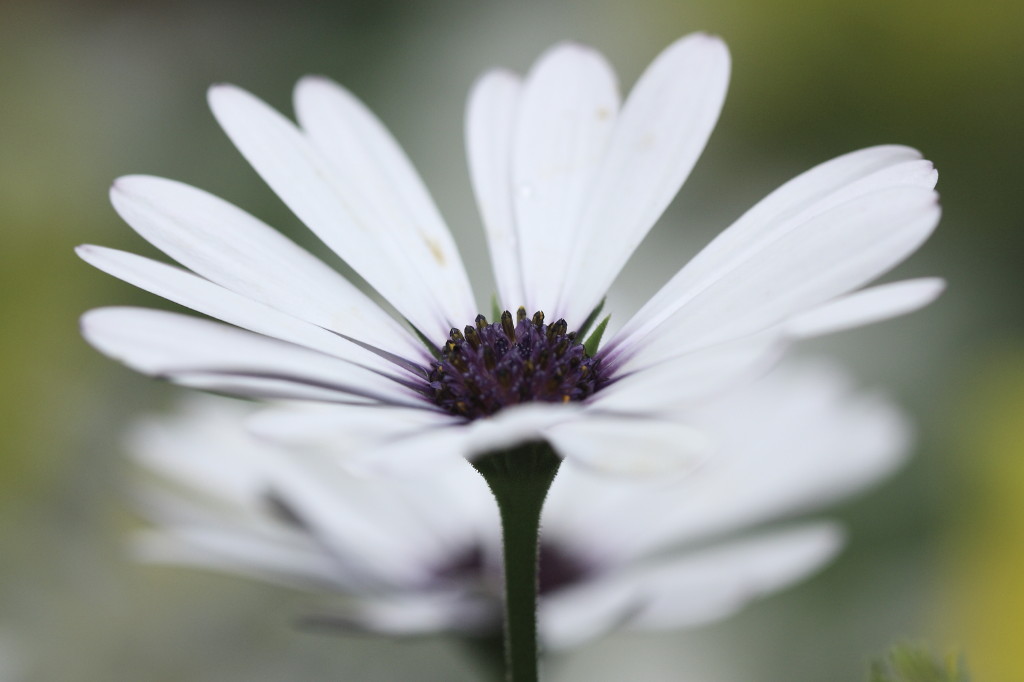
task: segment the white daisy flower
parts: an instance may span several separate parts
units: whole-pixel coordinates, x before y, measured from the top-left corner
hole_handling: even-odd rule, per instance
[[[319,260],[243,210],[186,184],[137,175],[118,179],[111,192],[114,207],[133,228],[187,270],[95,245],[80,247],[80,256],[104,271],[226,324],[177,313],[131,308],[101,308],[83,316],[84,335],[96,348],[138,370],[186,385],[247,396],[303,400],[331,404],[322,417],[281,415],[272,428],[307,438],[311,431],[341,433],[368,464],[399,469],[545,439],[564,457],[615,470],[663,470],[689,465],[714,446],[682,414],[770,362],[791,339],[871,322],[918,308],[938,296],[942,281],[928,278],[856,291],[906,258],[928,237],[939,219],[934,168],[913,149],[891,145],[861,150],[818,166],[786,184],[748,211],[687,264],[598,351],[599,334],[582,343],[619,271],[680,188],[705,145],[723,104],[729,70],[729,54],[720,39],[698,33],[675,42],[656,58],[621,105],[614,73],[599,53],[579,45],[561,44],[544,53],[524,78],[500,69],[483,75],[470,94],[466,125],[470,170],[491,254],[500,316],[483,317],[452,237],[412,165],[384,127],[351,93],[321,77],[304,78],[294,91],[298,126],[237,86],[215,85],[208,95],[215,117],[248,161],[296,215],[394,308],[402,323]]]
[[[546,650],[572,647],[616,629],[658,630],[703,624],[729,615],[750,601],[806,577],[836,554],[842,535],[832,522],[805,522],[748,535],[749,527],[811,508],[859,490],[894,469],[907,448],[907,428],[899,412],[881,397],[852,391],[842,373],[817,365],[780,371],[694,410],[693,421],[721,438],[721,452],[694,474],[656,479],[607,477],[565,461],[552,487],[544,510],[540,557],[539,632]],[[444,631],[484,637],[498,631],[501,615],[500,533],[494,502],[484,482],[464,461],[435,476],[367,478],[347,474],[329,451],[280,447],[252,436],[241,424],[253,407],[223,398],[196,397],[175,416],[142,420],[131,433],[128,448],[146,476],[138,489],[140,504],[155,526],[136,545],[145,560],[216,569],[343,597],[325,602],[321,623],[379,633],[409,635]]]

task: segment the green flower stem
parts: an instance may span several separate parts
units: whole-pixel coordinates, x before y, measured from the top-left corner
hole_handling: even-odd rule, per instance
[[[502,525],[505,585],[505,644],[506,678],[508,682],[538,682],[537,606],[540,515],[544,501],[561,461],[548,444],[538,441],[503,451],[492,452],[472,462],[487,482],[498,503]]]

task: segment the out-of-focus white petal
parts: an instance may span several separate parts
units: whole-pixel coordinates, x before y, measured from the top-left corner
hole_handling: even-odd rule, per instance
[[[641,604],[638,586],[628,581],[611,579],[603,581],[582,583],[578,588],[564,590],[547,595],[541,600],[538,609],[538,634],[545,650],[555,651],[568,649],[604,635],[621,626]]]
[[[897,408],[879,396],[851,391],[848,379],[832,367],[813,364],[782,368],[743,388],[726,394],[686,413],[689,424],[715,438],[716,451],[701,467],[684,478],[626,481],[590,473],[566,462],[554,484],[545,516],[545,527],[590,560],[600,564],[623,564],[650,553],[734,531],[748,525],[793,513],[855,493],[890,472],[904,460],[909,442],[909,427]]]
[[[110,191],[112,204],[125,221],[141,235],[172,258],[198,274],[230,290],[294,317],[411,359],[422,358],[425,350],[412,336],[364,294],[333,270],[269,226],[235,206],[201,190],[179,182],[150,176],[128,176],[117,179]]]
[[[246,296],[236,293],[181,269],[133,254],[91,245],[82,245],[76,250],[78,255],[93,266],[125,281],[178,304],[245,329],[299,345],[392,375],[399,375],[398,365],[379,355],[336,334],[277,310]]]
[[[251,94],[230,85],[212,87],[208,97],[215,116],[240,151],[294,213],[428,338],[444,339],[449,329],[474,317],[476,310],[468,289],[450,290],[452,277],[447,274],[460,265],[447,261],[443,244],[430,245],[428,235],[394,224],[394,215],[379,209],[389,199],[396,199],[390,187],[344,174],[290,121]],[[380,138],[364,140],[369,144],[381,144]],[[391,151],[381,148],[378,152],[387,156]],[[426,261],[421,258],[425,250],[428,254]]]
[[[726,617],[755,599],[788,586],[819,568],[838,552],[843,536],[833,524],[815,524],[756,537],[652,562],[648,564],[595,576],[578,586],[551,594],[542,603],[539,628],[547,648],[555,650],[576,646],[616,628],[649,630],[700,625]]]
[[[398,438],[373,448],[367,448],[346,458],[346,463],[356,471],[395,474],[417,474],[448,463],[454,458],[472,459],[488,452],[511,448],[533,441],[543,440],[551,427],[583,418],[583,409],[576,403],[527,403],[506,408],[492,416],[450,426],[422,430],[405,438]]]
[[[915,311],[933,302],[945,289],[945,282],[939,278],[922,278],[877,286],[856,292],[791,318],[785,325],[786,332],[793,336],[806,338],[830,333],[885,320]]]
[[[639,584],[643,602],[626,624],[627,628],[647,630],[695,626],[728,617],[753,600],[797,582],[817,570],[837,553],[842,544],[842,532],[833,524],[817,524],[780,531],[654,563],[645,569],[638,570],[631,578]]]
[[[237,527],[226,529],[194,527],[168,528],[140,533],[133,538],[132,549],[136,559],[144,562],[197,568],[246,576],[293,588],[308,588],[312,586],[329,589],[353,589],[339,574],[337,562],[308,544],[299,542],[282,542],[279,537],[271,540],[241,533]]]
[[[706,434],[688,425],[662,420],[602,415],[551,426],[544,433],[558,453],[580,464],[608,473],[624,475],[647,475],[659,473],[675,473],[696,468],[714,449],[714,443]]]
[[[175,416],[152,416],[136,420],[124,437],[125,448],[135,460],[149,470],[188,488],[198,490],[232,504],[248,504],[265,490],[268,459],[277,455],[274,451],[252,440],[239,425],[251,412],[251,404],[243,401],[197,394],[184,401]]]
[[[752,208],[708,245],[659,291],[608,344],[609,349],[644,337],[679,310],[717,279],[737,268],[746,273],[745,262],[768,245],[825,213],[865,195],[896,188],[932,189],[938,179],[933,166],[915,150],[906,147],[891,145],[868,148],[850,153],[819,165],[786,183]]]
[[[139,499],[147,515],[171,531],[176,540],[161,539],[156,546],[186,548],[156,556],[152,560],[195,563],[192,553],[203,554],[220,533],[234,530],[242,538],[213,554],[214,568],[220,563],[258,563],[258,570],[273,572],[275,553],[300,557],[286,566],[299,573],[298,580],[317,579],[332,570],[335,589],[425,589],[435,578],[434,572],[497,533],[497,520],[492,498],[483,481],[468,465],[413,480],[356,478],[342,468],[332,450],[285,448],[254,438],[239,426],[251,410],[245,404],[206,396],[190,401],[175,418],[149,419],[135,426],[127,443],[136,460],[169,486],[148,485]],[[332,412],[343,418],[349,408],[333,407]],[[303,571],[303,562],[312,562],[312,569]]]
[[[349,471],[369,477],[380,476],[414,477],[438,471],[444,471],[457,465],[468,450],[467,443],[468,429],[461,426],[450,426],[410,432],[406,436],[384,441],[356,452],[347,452],[343,464]]]
[[[524,82],[515,123],[515,134],[512,152],[512,187],[525,301],[520,302],[530,311],[544,310],[555,319],[561,315],[556,303],[566,272],[565,266],[573,250],[577,249],[578,221],[590,197],[589,190],[595,173],[600,168],[619,107],[619,98],[614,74],[602,55],[591,49],[571,43],[553,47],[538,59]]]
[[[626,100],[593,183],[575,233],[578,245],[572,253],[557,309],[570,323],[570,327],[581,322],[605,295],[614,278],[682,186],[704,148],[720,113],[728,84],[730,65],[728,50],[719,38],[695,33],[670,45],[648,67]]]
[[[514,73],[503,70],[494,70],[481,77],[472,88],[467,106],[465,135],[471,180],[484,227],[500,303],[503,309],[513,310],[526,302],[522,281],[516,221],[513,205],[512,146],[522,82]]]
[[[292,408],[274,407],[260,411],[245,420],[248,428],[254,435],[287,446],[318,447],[348,451],[357,450],[389,440],[406,436],[419,430],[453,425],[458,419],[444,413],[417,408],[382,408],[378,405],[354,406],[339,409],[337,405],[319,405],[314,403],[298,405]]]
[[[90,311],[82,316],[82,334],[98,350],[140,372],[173,380],[192,374],[251,377],[325,389],[336,392],[340,397],[351,395],[376,399],[387,404],[423,405],[413,391],[388,378],[338,358],[222,324],[180,314],[137,308],[103,308]]]
[[[633,342],[621,351],[628,357],[624,369],[639,368],[682,353],[690,348],[729,340],[764,330],[799,312],[857,288],[896,265],[921,245],[937,224],[940,212],[935,192],[914,186],[873,192],[821,214],[751,253],[733,268],[724,268],[687,293],[675,313],[658,325],[657,333]]]
[[[762,373],[778,359],[784,344],[777,334],[762,334],[729,343],[717,344],[682,355],[634,372],[605,387],[591,398],[590,403],[597,409],[640,415],[672,413],[705,400],[711,396],[733,387]],[[608,358],[609,362],[614,363],[614,358]]]
[[[336,609],[322,615],[314,616],[307,621],[312,625],[330,628],[350,629],[363,632],[397,636],[411,636],[447,632],[455,632],[476,636],[499,627],[493,607],[493,603],[458,592],[437,591],[428,593],[362,598],[342,609]]]

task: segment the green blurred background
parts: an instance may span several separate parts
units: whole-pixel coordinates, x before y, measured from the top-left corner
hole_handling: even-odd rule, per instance
[[[959,0],[747,1],[408,2],[341,0],[332,3],[7,1],[0,5],[0,371],[3,389],[0,458],[0,680],[90,681],[474,680],[456,645],[441,638],[402,642],[296,633],[289,624],[309,598],[240,580],[131,564],[122,541],[133,522],[119,434],[134,415],[168,406],[178,391],[135,375],[92,352],[77,336],[76,317],[90,307],[113,303],[160,304],[76,260],[71,247],[88,241],[154,255],[112,212],[105,192],[115,176],[141,171],[183,180],[235,201],[310,246],[313,242],[234,151],[205,109],[204,90],[211,82],[233,81],[288,111],[292,83],[304,73],[328,74],[359,94],[393,130],[423,173],[471,262],[472,277],[484,283],[487,271],[460,138],[465,93],[479,71],[498,64],[522,70],[549,44],[568,37],[599,47],[617,68],[625,90],[659,50],[681,34],[703,29],[724,36],[733,53],[734,75],[722,120],[691,180],[625,274],[642,293],[652,291],[701,244],[769,190],[815,163],[872,143],[900,142],[921,148],[938,166],[945,214],[937,235],[895,275],[943,274],[951,284],[941,302],[914,316],[817,342],[804,351],[844,357],[864,385],[884,387],[906,406],[919,425],[919,444],[911,464],[878,489],[830,512],[851,526],[850,547],[832,567],[800,587],[755,605],[727,623],[691,632],[617,636],[559,659],[552,679],[717,682],[853,682],[862,679],[866,657],[905,637],[930,639],[939,650],[963,649],[980,682],[1024,681],[1024,326],[1022,322],[1024,179],[1024,2]]]

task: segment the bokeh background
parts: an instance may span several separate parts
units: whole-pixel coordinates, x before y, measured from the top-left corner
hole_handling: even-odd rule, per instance
[[[158,305],[157,301],[78,262],[71,247],[86,241],[156,255],[118,219],[105,198],[110,181],[121,173],[146,172],[188,181],[238,203],[308,245],[311,240],[232,148],[205,108],[204,89],[213,82],[234,81],[288,111],[292,83],[306,72],[330,75],[360,95],[391,127],[423,174],[482,283],[487,273],[461,140],[464,95],[477,73],[496,64],[523,70],[549,43],[568,38],[595,45],[611,59],[626,89],[660,49],[682,34],[701,29],[723,35],[733,52],[734,76],[722,120],[691,179],[624,276],[641,292],[651,292],[706,240],[776,185],[816,163],[861,146],[895,141],[919,147],[938,165],[945,215],[937,235],[893,276],[944,275],[951,285],[939,303],[914,316],[816,342],[803,351],[843,357],[864,385],[885,388],[913,413],[920,434],[913,461],[886,484],[829,512],[850,526],[850,546],[835,564],[806,584],[757,604],[726,623],[694,631],[612,637],[559,660],[552,679],[720,682],[854,682],[863,678],[866,659],[898,639],[927,639],[940,651],[965,651],[979,682],[1020,682],[1024,677],[1024,342],[1024,173],[1024,4],[999,0],[742,1],[404,2],[373,0],[280,3],[6,0],[0,4],[0,479],[0,681],[472,680],[476,676],[455,644],[440,637],[404,642],[298,633],[290,626],[305,597],[241,580],[131,563],[123,539],[133,524],[120,433],[135,415],[167,408],[179,391],[135,375],[91,351],[77,335],[76,316],[90,307],[114,303]]]

